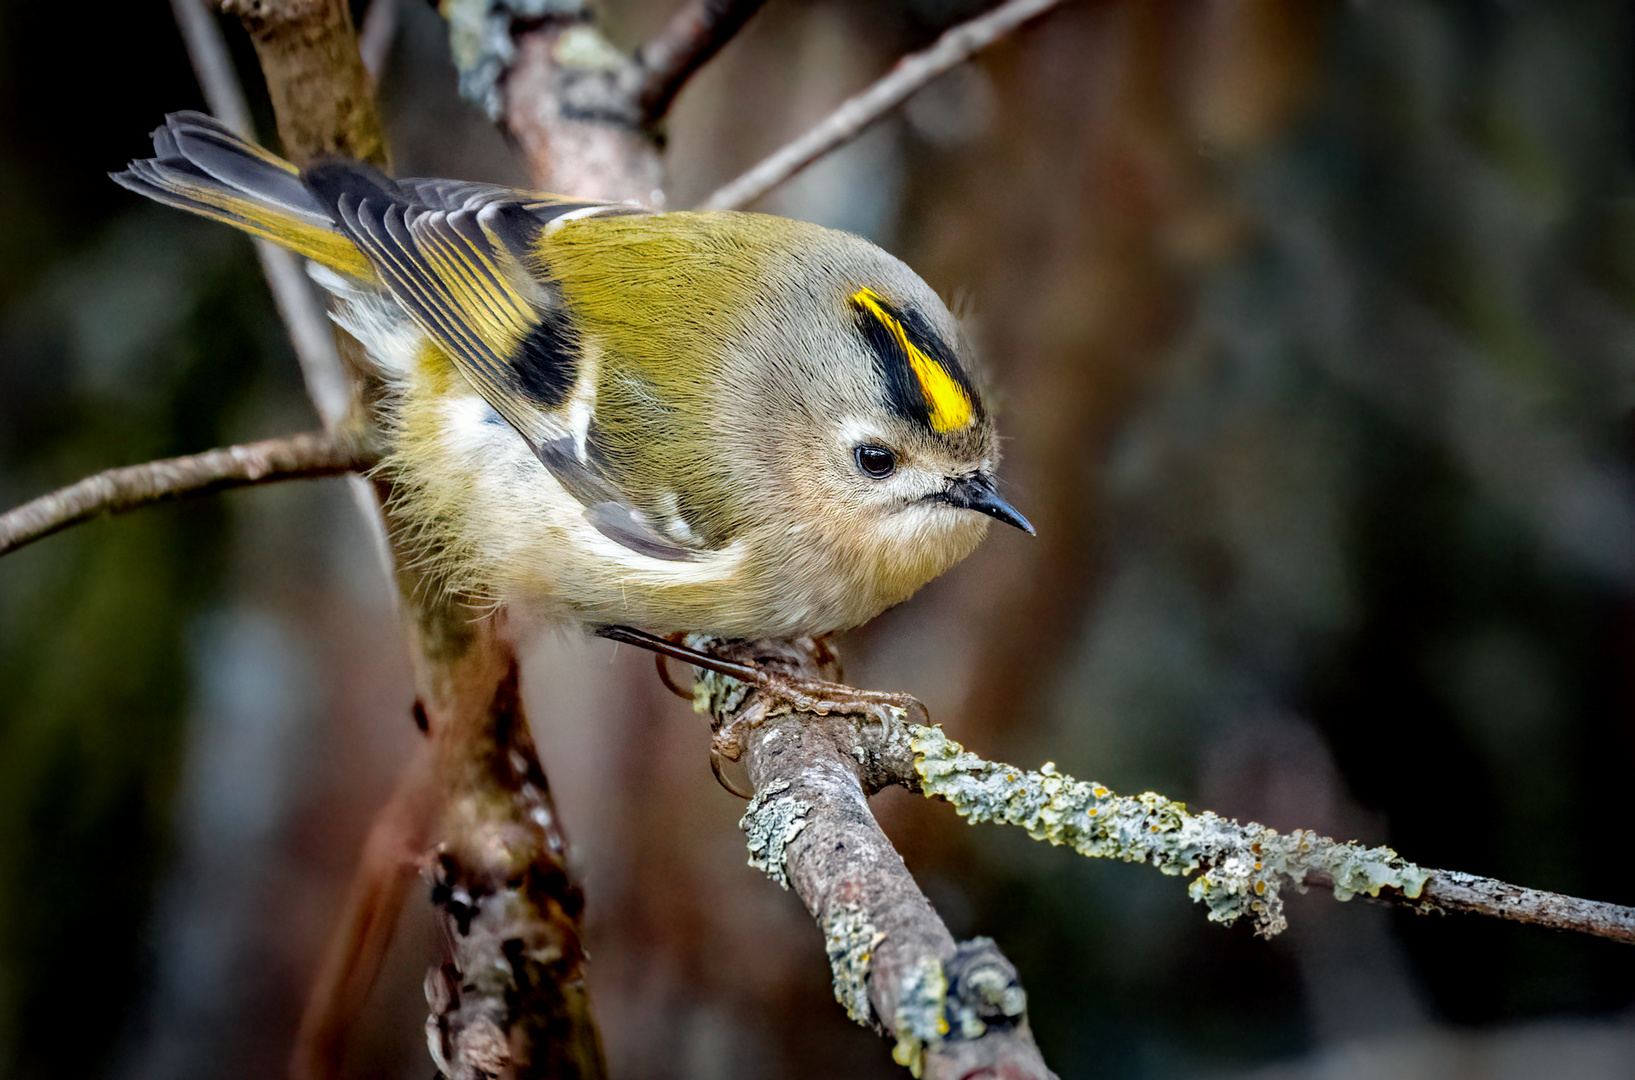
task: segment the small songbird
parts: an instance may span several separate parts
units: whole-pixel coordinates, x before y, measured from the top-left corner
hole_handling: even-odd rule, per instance
[[[423,564],[444,587],[553,618],[736,638],[787,637],[849,629],[903,600],[974,550],[991,518],[1034,531],[995,489],[998,443],[968,346],[943,302],[903,263],[856,236],[774,216],[736,212],[657,212],[446,179],[390,179],[361,163],[330,159],[300,170],[202,114],[178,112],[153,134],[154,154],[112,177],[130,190],[274,241],[314,262],[313,276],[336,296],[333,319],[360,342],[389,383],[389,452],[382,464]]]

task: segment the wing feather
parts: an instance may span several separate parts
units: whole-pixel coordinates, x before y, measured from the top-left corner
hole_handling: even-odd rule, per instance
[[[612,480],[585,458],[583,439],[574,439],[565,400],[539,400],[540,386],[573,388],[582,358],[573,324],[543,266],[531,265],[540,229],[565,213],[602,210],[600,205],[542,198],[524,203],[503,188],[447,181],[392,181],[354,163],[331,162],[308,169],[302,178],[366,257],[400,305],[445,352],[482,397],[527,440],[538,459],[584,508],[586,520],[605,536],[642,555],[665,560],[687,560],[698,553],[659,533]],[[528,378],[522,364],[556,364],[575,369],[550,372],[550,379]],[[536,336],[549,335],[553,348],[542,348]]]

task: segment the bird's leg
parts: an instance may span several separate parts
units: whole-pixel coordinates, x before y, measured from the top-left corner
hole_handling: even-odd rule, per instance
[[[779,668],[801,665],[810,658],[799,651],[770,642],[749,643],[706,640],[697,648],[625,626],[605,626],[597,629],[598,635],[637,646],[685,662],[697,668],[723,675],[756,689],[765,699],[741,713],[737,722],[717,731],[716,753],[735,761],[742,752],[742,732],[773,716],[797,711],[819,715],[858,715],[878,722],[889,737],[899,733],[901,722],[929,723],[924,705],[911,695],[858,689],[838,682],[806,677]],[[833,655],[821,641],[815,643],[819,668],[837,668]],[[729,730],[743,724],[739,732]]]

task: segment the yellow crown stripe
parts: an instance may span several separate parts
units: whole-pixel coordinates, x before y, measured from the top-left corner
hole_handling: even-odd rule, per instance
[[[935,431],[944,432],[965,426],[972,420],[973,406],[969,395],[943,366],[927,355],[910,340],[904,327],[885,307],[879,295],[869,288],[863,288],[851,297],[888,329],[904,352],[930,408],[930,422]]]

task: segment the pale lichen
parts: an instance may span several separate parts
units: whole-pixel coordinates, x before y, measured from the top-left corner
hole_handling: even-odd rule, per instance
[[[722,718],[737,715],[756,688],[750,684],[717,672],[693,667],[693,708],[695,713]],[[684,642],[688,647],[700,651],[707,651],[715,639],[701,635],[689,635]]]
[[[807,824],[806,816],[812,808],[809,802],[782,795],[790,787],[788,780],[779,780],[769,785],[749,802],[739,824],[746,835],[749,852],[749,865],[764,872],[784,889],[790,888],[785,858],[787,846]]]
[[[1184,805],[1150,792],[1133,797],[1119,796],[1099,784],[1079,781],[1059,772],[1048,762],[1037,773],[981,759],[946,737],[939,728],[911,726],[911,743],[925,795],[949,801],[967,820],[1020,825],[1034,838],[1069,847],[1087,856],[1150,863],[1167,875],[1188,875],[1201,871],[1188,887],[1189,896],[1207,906],[1210,920],[1229,923],[1248,915],[1261,935],[1272,936],[1286,927],[1280,890],[1288,885],[1302,890],[1309,875],[1327,875],[1339,900],[1395,888],[1410,898],[1418,897],[1430,873],[1385,848],[1343,843],[1300,829],[1285,835],[1255,823],[1243,825],[1210,812],[1190,814]]]
[[[441,0],[438,6],[448,25],[450,52],[459,73],[459,91],[464,98],[484,109],[491,120],[499,120],[503,111],[502,82],[516,55],[514,35],[517,26],[552,18],[570,22],[587,18],[586,0]],[[586,52],[584,44],[575,42],[574,58]]]
[[[867,980],[875,949],[886,936],[871,923],[864,908],[857,903],[842,903],[831,908],[824,920],[825,947],[832,970],[835,998],[844,1007],[849,1018],[862,1025],[869,1025],[875,1017],[868,998]]]
[[[946,973],[940,960],[933,956],[922,956],[904,978],[901,993],[892,1026],[897,1039],[892,1052],[893,1060],[905,1067],[917,1078],[922,1074],[926,1048],[944,1040],[950,1030],[946,1015],[949,985]]]

